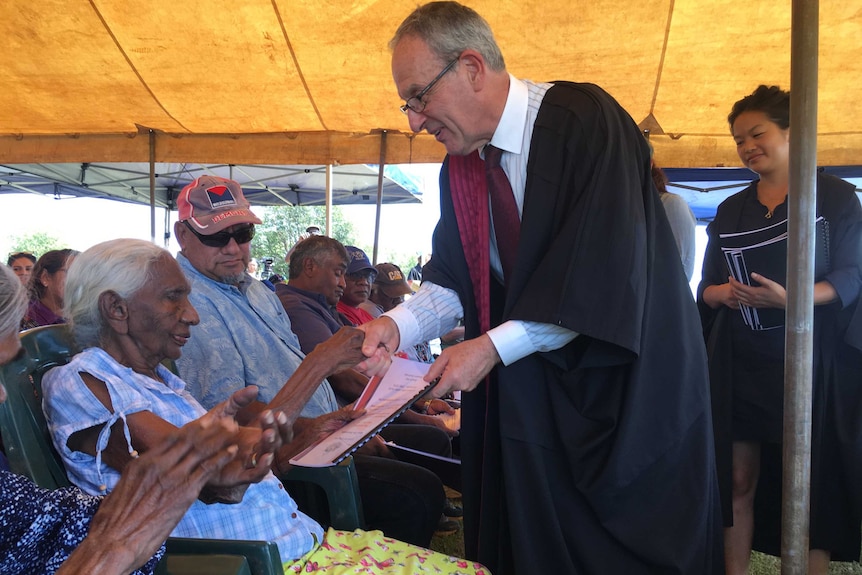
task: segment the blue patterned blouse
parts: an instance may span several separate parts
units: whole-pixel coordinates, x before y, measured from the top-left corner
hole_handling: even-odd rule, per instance
[[[4,471],[0,471],[0,545],[0,573],[7,575],[20,574],[25,575],[53,574],[84,539],[102,498],[87,495],[76,488],[66,488],[51,491],[39,488],[26,478]],[[133,574],[151,574],[164,552],[163,546],[140,570],[135,570]]]

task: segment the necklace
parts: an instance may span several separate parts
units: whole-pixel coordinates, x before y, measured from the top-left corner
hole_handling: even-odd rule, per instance
[[[766,219],[771,219],[775,208],[771,209],[767,209],[767,212],[765,216]]]

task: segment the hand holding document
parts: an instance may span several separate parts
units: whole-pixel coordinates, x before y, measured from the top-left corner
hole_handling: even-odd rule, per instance
[[[787,219],[767,227],[743,232],[720,234],[719,239],[729,272],[734,279],[747,285],[759,285],[751,279],[751,273],[759,274],[785,286],[787,273]],[[755,308],[740,304],[740,309],[745,323],[753,330],[761,330],[777,328],[784,326],[784,310],[775,308]],[[829,230],[828,221],[819,216],[815,222],[815,278],[818,279],[830,271],[829,252]]]
[[[309,467],[319,467],[337,464],[375,435],[431,388],[434,384],[425,382],[423,378],[431,365],[394,357],[386,375],[382,377],[372,377],[365,389],[355,403],[354,409],[365,409],[366,413],[313,444],[290,460],[290,464]]]

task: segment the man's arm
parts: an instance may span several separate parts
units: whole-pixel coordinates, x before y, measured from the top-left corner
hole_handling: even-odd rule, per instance
[[[445,349],[434,363],[425,377],[426,381],[432,381],[440,376],[440,381],[431,391],[430,396],[442,397],[455,390],[472,391],[499,361],[506,366],[534,353],[559,349],[574,339],[578,333],[555,325],[536,322],[508,321],[478,337]]]
[[[389,363],[388,353],[393,353],[422,341],[429,341],[451,331],[460,321],[463,315],[463,308],[455,291],[425,281],[417,293],[404,303],[383,314],[373,321],[358,327],[366,333],[362,351],[368,358],[356,368],[369,376],[385,373]],[[379,349],[384,350],[388,354],[380,354]]]
[[[290,422],[295,422],[303,407],[323,380],[333,374],[351,368],[365,358],[362,351],[364,335],[358,328],[343,327],[328,339],[317,346],[301,363],[273,399],[267,406],[270,410],[283,412]]]
[[[337,373],[331,374],[327,378],[337,396],[342,400],[348,403],[357,400],[368,383],[369,378],[353,369],[348,369]]]
[[[577,336],[576,332],[554,325],[535,322],[509,321],[476,338],[447,348],[435,362],[425,377],[427,382],[442,377],[430,394],[438,398],[454,390],[471,391],[499,361],[507,365],[533,353],[557,349],[565,345]],[[414,343],[417,336],[430,339],[453,330],[463,312],[455,291],[424,281],[417,295],[374,321],[359,327],[367,332],[362,350],[368,355],[379,346],[385,346],[393,351]],[[388,362],[367,360],[357,368],[370,375],[382,373],[388,368]]]
[[[320,344],[329,339],[338,328],[338,325],[334,318],[330,318],[330,324],[322,317],[320,313],[304,304],[294,304],[289,298],[279,298],[290,319],[291,330],[296,334],[302,351],[307,355]]]

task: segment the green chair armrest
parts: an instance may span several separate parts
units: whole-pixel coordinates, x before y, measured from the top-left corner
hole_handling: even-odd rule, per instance
[[[351,531],[364,528],[364,520],[359,492],[358,478],[352,456],[335,465],[327,467],[315,468],[294,466],[279,478],[299,505],[301,510],[325,526],[329,526],[340,530]],[[325,501],[320,497],[320,487],[325,495]]]
[[[236,555],[243,556],[247,562],[250,575],[284,575],[283,566],[277,546],[274,542],[254,541],[181,538],[172,537],[166,541],[168,555],[194,555],[199,557],[216,554],[223,555]]]
[[[244,556],[224,555],[201,555],[167,554],[156,567],[155,575],[252,575],[248,562]]]

